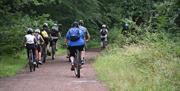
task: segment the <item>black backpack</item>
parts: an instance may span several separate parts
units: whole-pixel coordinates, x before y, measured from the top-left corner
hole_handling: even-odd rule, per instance
[[[100,33],[101,33],[101,35],[105,36],[107,34],[107,30],[106,29],[102,29]]]
[[[72,41],[76,41],[80,39],[80,31],[77,29],[73,29],[69,31],[70,39]]]

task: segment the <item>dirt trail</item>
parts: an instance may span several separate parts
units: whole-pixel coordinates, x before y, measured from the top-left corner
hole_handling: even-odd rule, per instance
[[[76,78],[74,75],[73,71],[70,71],[70,63],[67,61],[66,56],[58,56],[55,61],[48,60],[48,62],[42,66],[34,72],[30,73],[28,70],[28,69],[22,73],[21,73],[14,77],[0,79],[0,91],[107,91],[107,88],[104,86],[97,80],[95,72],[91,65],[92,63],[92,59],[94,59],[99,52],[97,49],[92,49],[88,51],[87,50],[86,56],[87,60],[85,65],[83,65],[83,67],[81,71],[81,78]]]

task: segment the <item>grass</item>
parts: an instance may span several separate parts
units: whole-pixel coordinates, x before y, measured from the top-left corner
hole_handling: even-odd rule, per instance
[[[18,72],[24,68],[27,62],[25,52],[20,52],[22,53],[18,53],[14,55],[11,55],[1,56],[0,61],[0,78],[5,77],[13,76],[17,74],[17,72]]]
[[[100,46],[100,41],[96,38],[97,39],[93,39],[87,42],[87,48],[99,48]]]
[[[173,50],[173,43],[158,42],[156,43],[147,43],[139,45],[136,45],[124,46],[124,48],[114,47],[110,48],[104,53],[97,58],[97,60],[94,65],[98,74],[98,78],[106,83],[106,84],[110,89],[110,91],[178,91],[180,88],[180,71],[179,73],[180,67],[180,63],[179,62],[180,58],[172,51],[170,50]]]

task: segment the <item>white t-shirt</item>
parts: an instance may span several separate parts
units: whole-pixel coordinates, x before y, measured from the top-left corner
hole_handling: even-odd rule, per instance
[[[26,36],[25,34],[26,44],[34,44],[35,42],[35,36],[30,34],[27,34]]]

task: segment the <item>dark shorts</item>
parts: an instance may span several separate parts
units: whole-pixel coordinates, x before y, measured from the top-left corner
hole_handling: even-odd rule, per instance
[[[26,44],[27,54],[28,59],[29,57],[29,51],[32,50],[33,55],[33,59],[35,59],[35,47],[36,49],[35,44]]]
[[[50,46],[52,46],[53,42],[56,44],[58,40],[59,39],[52,39],[54,40],[50,41]]]
[[[36,48],[37,51],[40,52],[42,51],[42,46],[41,45],[37,45]]]
[[[84,47],[84,45],[80,46],[68,46],[68,48],[70,52],[70,56],[74,56],[75,58],[76,49],[80,50],[78,51],[83,51]]]
[[[44,38],[45,44],[48,45],[49,43],[49,38]]]

